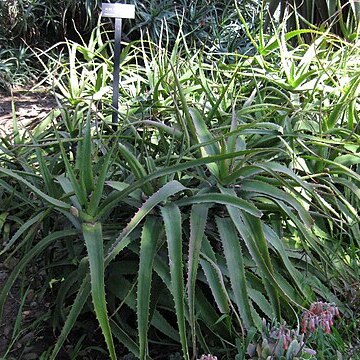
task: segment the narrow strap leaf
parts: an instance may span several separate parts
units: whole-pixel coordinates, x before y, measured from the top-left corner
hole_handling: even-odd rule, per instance
[[[45,201],[50,204],[58,208],[66,209],[70,209],[70,205],[62,201],[49,196],[43,192],[33,185],[28,181],[21,176],[12,171],[11,170],[0,167],[0,173],[2,173],[11,177],[17,180],[28,187],[29,188],[37,195]]]
[[[55,360],[59,358],[57,356],[73,327],[85,304],[91,292],[90,280],[89,276],[86,276],[83,281],[78,292],[70,311],[68,315],[64,325],[62,328],[59,338],[58,338],[52,353],[49,360]]]
[[[76,235],[78,232],[73,229],[67,230],[57,231],[47,236],[40,241],[27,252],[25,254],[18,263],[13,270],[10,275],[7,279],[0,292],[0,322],[1,324],[2,315],[5,301],[8,295],[11,288],[19,275],[29,262],[33,260],[38,254],[44,250],[53,242],[59,239],[68,237]]]
[[[109,211],[119,202],[128,195],[135,191],[137,189],[142,187],[145,183],[163,176],[202,166],[209,163],[227,159],[237,158],[236,157],[254,153],[254,150],[241,150],[241,151],[230,153],[213,156],[206,157],[199,159],[187,161],[183,163],[178,164],[162,168],[156,171],[137,181],[122,191],[111,196],[109,198],[106,202],[105,200],[98,213],[98,218],[100,218]],[[265,149],[265,151],[271,151],[266,149]]]
[[[247,212],[256,217],[261,217],[262,213],[253,205],[249,202],[239,198],[235,195],[224,194],[216,193],[208,193],[202,194],[195,195],[191,197],[183,198],[175,203],[180,206],[184,205],[206,203],[219,203],[225,205],[231,205]]]
[[[92,143],[91,138],[90,115],[92,110],[91,109],[91,103],[90,103],[86,119],[85,129],[84,130],[84,139],[80,142],[79,147],[81,150],[81,156],[77,159],[79,163],[80,175],[80,179],[88,196],[94,189],[94,181],[92,161],[92,151],[91,147]]]
[[[50,210],[44,210],[39,213],[33,217],[28,220],[23,224],[20,227],[12,237],[7,243],[3,250],[0,251],[0,255],[1,255],[8,251],[12,245],[16,242],[17,239],[27,232],[30,227],[36,223],[41,223],[44,218],[48,215],[49,211]]]
[[[62,156],[68,176],[71,182],[73,188],[75,192],[77,198],[81,206],[85,205],[87,201],[87,197],[86,190],[78,180],[75,175],[75,174],[74,170],[69,161],[65,150],[61,139],[56,129],[54,129],[55,134],[58,141]]]
[[[132,152],[127,149],[124,145],[119,142],[118,144],[119,150],[120,152],[128,163],[134,175],[135,175],[136,179],[140,179],[144,178],[147,174],[145,169],[144,168],[140,163]],[[148,182],[143,185],[144,194],[149,195],[153,193],[153,188],[152,188],[150,183]]]

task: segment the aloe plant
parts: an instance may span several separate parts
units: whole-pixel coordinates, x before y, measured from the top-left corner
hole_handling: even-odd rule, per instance
[[[101,41],[93,38],[88,45],[73,44],[68,48],[70,61],[55,82],[57,91],[69,96],[67,105],[52,114],[32,132],[25,132],[22,144],[11,138],[1,139],[0,195],[2,200],[0,231],[6,243],[1,256],[17,254],[21,259],[0,294],[0,309],[11,287],[30,262],[38,261],[51,279],[63,278],[53,286],[57,292],[52,321],[59,335],[49,358],[56,358],[82,312],[94,310],[110,357],[117,358],[119,342],[138,358],[149,359],[154,355],[154,342],[164,338],[163,353],[181,348],[183,359],[198,358],[200,353],[236,355],[236,342],[244,342],[254,328],[262,329],[262,318],[294,321],[297,310],[320,296],[342,307],[334,291],[349,278],[357,280],[358,212],[358,101],[357,49],[353,45],[328,35],[314,32],[318,39],[314,44],[293,47],[290,40],[305,31],[286,32],[281,29],[271,36],[263,34],[251,39],[257,55],[208,54],[200,50],[192,52],[180,32],[172,49],[145,40],[125,48],[123,56],[120,123],[115,132],[106,125],[107,113],[88,98],[95,95],[94,86],[104,89],[112,62],[99,66]],[[77,58],[80,53],[89,60],[85,65]],[[41,254],[48,249],[49,265]],[[335,244],[340,251],[331,251]]]

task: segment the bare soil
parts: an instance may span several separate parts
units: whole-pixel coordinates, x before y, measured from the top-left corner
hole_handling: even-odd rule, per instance
[[[56,105],[56,101],[52,95],[45,91],[33,91],[26,89],[15,89],[12,94],[0,92],[0,137],[8,136],[12,134],[13,130],[13,118],[12,101],[14,102],[16,119],[17,120],[19,129],[30,128],[30,129],[40,122]]]

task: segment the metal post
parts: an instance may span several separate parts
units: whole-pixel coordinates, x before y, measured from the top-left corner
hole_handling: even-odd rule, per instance
[[[114,109],[112,116],[112,120],[113,126],[118,123],[118,107],[119,93],[120,71],[120,62],[121,42],[122,22],[122,18],[115,18],[115,31],[114,54],[114,61],[113,84],[113,90],[112,105]]]
[[[110,3],[102,3],[102,17],[106,17],[115,18],[115,28],[114,51],[114,61],[113,84],[113,91],[112,106],[114,110],[112,116],[112,122],[114,127],[118,122],[118,107],[119,95],[120,73],[120,60],[121,44],[122,22],[122,18],[127,18],[131,19],[135,18],[135,6],[130,4]]]

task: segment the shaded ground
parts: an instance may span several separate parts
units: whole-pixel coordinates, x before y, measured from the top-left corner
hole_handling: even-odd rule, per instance
[[[5,352],[10,341],[13,325],[16,318],[17,313],[19,304],[12,290],[9,295],[4,307],[3,318],[2,324],[0,324],[0,356],[4,355]],[[2,288],[8,276],[8,272],[5,268],[0,266],[0,288]]]
[[[13,341],[10,353],[6,356],[6,360],[15,359],[19,359],[30,360],[39,358],[39,354],[43,350],[44,346],[38,345],[41,341],[39,334],[34,331],[24,331],[25,326],[32,323],[46,312],[47,308],[47,304],[38,303],[33,290],[29,291],[26,299],[22,308],[19,286],[15,283],[8,295],[4,308],[2,320],[0,324],[0,360]],[[14,103],[16,117],[19,129],[31,128],[41,121],[56,104],[54,98],[50,95],[43,92],[31,92],[24,89],[13,90],[13,95],[0,91],[0,138],[12,134],[13,128],[12,99]],[[0,290],[9,276],[12,269],[7,267],[3,263],[2,259],[0,259]],[[21,320],[21,333],[17,328],[14,334],[14,329],[17,319]]]
[[[39,318],[46,316],[50,304],[43,301],[38,301],[38,296],[34,289],[29,288],[26,294],[26,298],[21,296],[20,287],[18,281],[12,287],[8,295],[5,303],[3,315],[0,327],[0,359],[13,360],[32,360],[39,359],[39,355],[48,347],[48,337],[51,336],[51,330],[49,327],[43,331],[34,325]],[[0,262],[0,290],[13,270],[8,268]],[[2,358],[5,354],[7,356]]]
[[[13,98],[10,93],[0,92],[0,137],[12,134],[13,125],[12,102],[12,98],[14,101],[16,118],[18,122],[19,129],[24,128],[31,128],[44,118],[52,108],[53,109],[56,105],[54,98],[51,94],[44,92],[32,92],[25,89],[22,89],[13,91]]]

